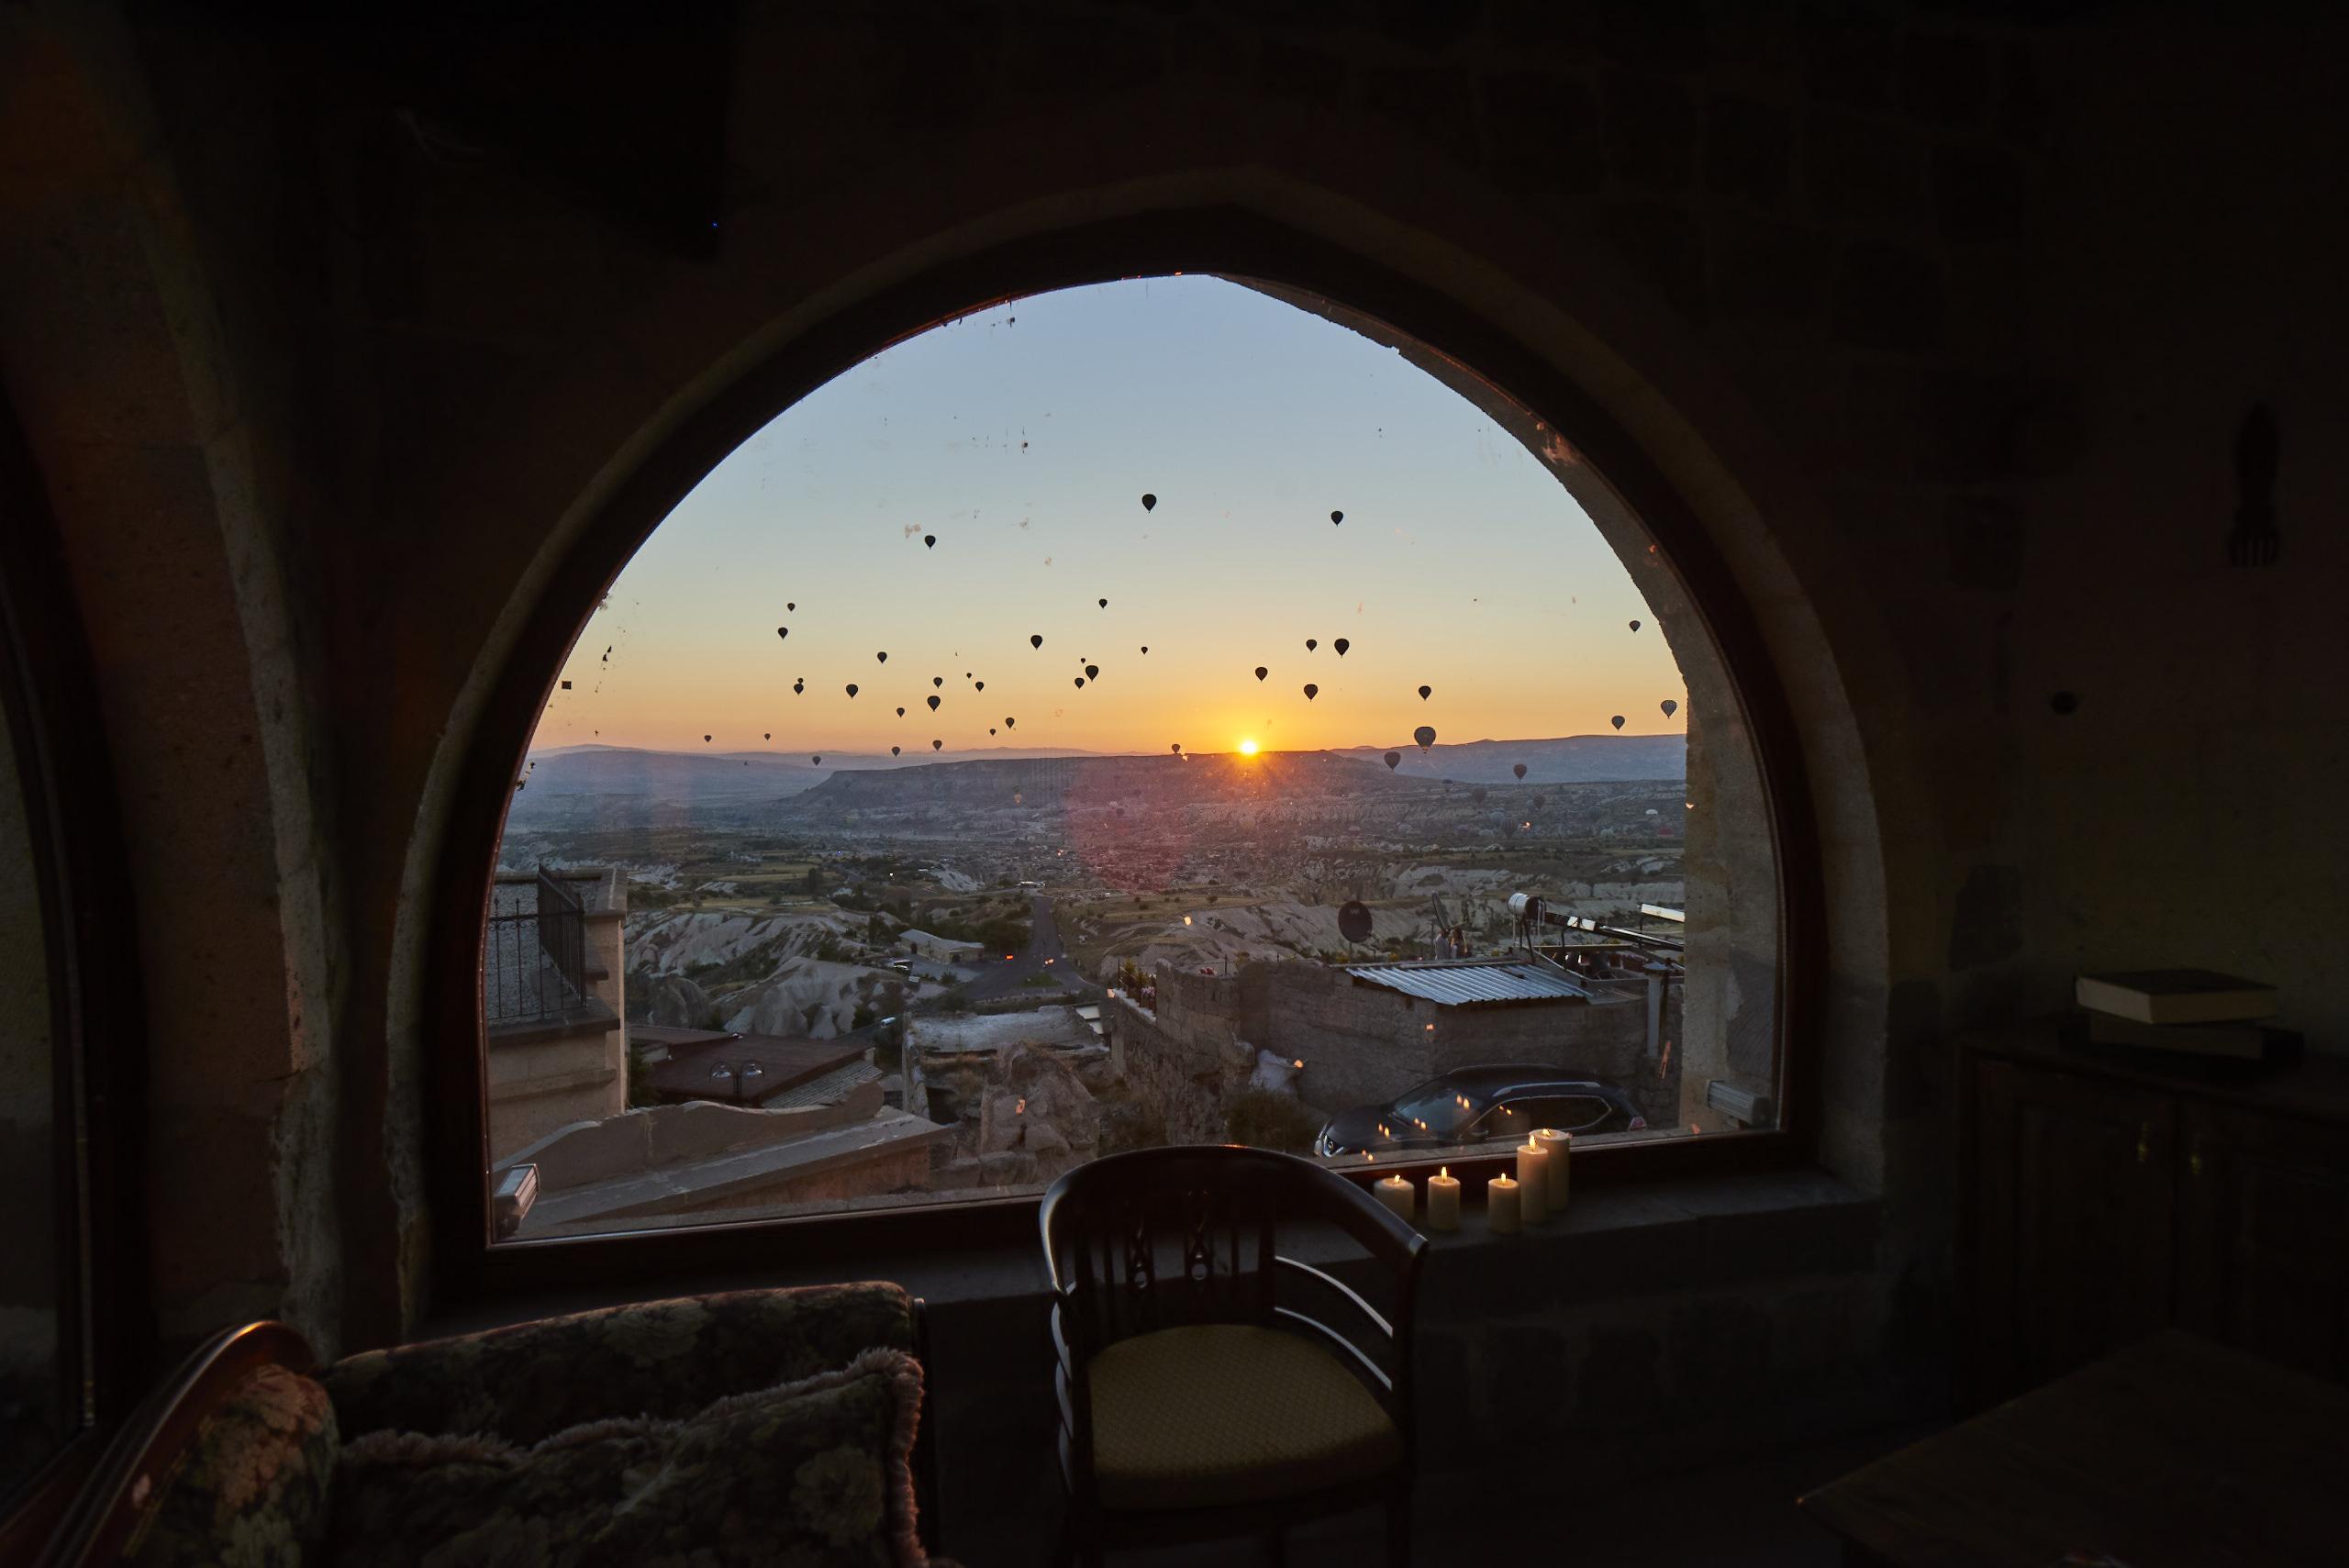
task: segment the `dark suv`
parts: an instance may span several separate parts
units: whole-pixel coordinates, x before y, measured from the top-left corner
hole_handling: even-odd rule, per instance
[[[1324,1156],[1442,1148],[1487,1142],[1521,1143],[1535,1128],[1548,1128],[1581,1134],[1643,1129],[1648,1124],[1629,1095],[1613,1082],[1575,1069],[1526,1064],[1458,1068],[1420,1084],[1387,1104],[1361,1106],[1338,1114],[1318,1135],[1315,1151]]]

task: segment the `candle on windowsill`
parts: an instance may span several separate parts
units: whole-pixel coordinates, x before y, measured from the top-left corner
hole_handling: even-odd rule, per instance
[[[1408,1223],[1414,1219],[1414,1189],[1409,1182],[1399,1174],[1387,1176],[1374,1184],[1375,1194],[1381,1203]]]
[[[1530,1143],[1516,1149],[1516,1178],[1521,1188],[1520,1205],[1523,1222],[1530,1225],[1542,1223],[1549,1216],[1546,1202],[1548,1153],[1538,1143]]]
[[[1493,1177],[1487,1184],[1486,1218],[1490,1231],[1497,1235],[1514,1235],[1520,1230],[1520,1184],[1508,1175]]]
[[[1458,1179],[1450,1177],[1447,1167],[1441,1167],[1437,1175],[1429,1179],[1427,1194],[1427,1229],[1431,1231],[1454,1232],[1460,1229],[1462,1183]]]
[[[1532,1136],[1532,1141],[1543,1147],[1548,1155],[1546,1205],[1552,1217],[1563,1216],[1567,1207],[1570,1192],[1570,1175],[1569,1162],[1574,1140],[1571,1133],[1551,1129],[1540,1129]]]

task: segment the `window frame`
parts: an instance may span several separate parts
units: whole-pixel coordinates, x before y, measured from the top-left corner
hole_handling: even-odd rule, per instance
[[[795,1264],[851,1266],[866,1258],[1032,1243],[1037,1196],[949,1200],[870,1211],[705,1224],[594,1237],[495,1242],[489,1195],[485,1076],[478,1002],[482,932],[507,806],[538,716],[581,626],[582,607],[596,604],[653,530],[710,470],[785,409],[874,354],[955,317],[1027,295],[1141,276],[1205,272],[1307,292],[1336,306],[1331,319],[1371,322],[1472,370],[1511,430],[1530,413],[1549,428],[1571,431],[1579,454],[1622,498],[1675,574],[1736,695],[1754,754],[1776,862],[1777,984],[1774,998],[1780,1121],[1771,1129],[1632,1140],[1577,1151],[1578,1186],[1798,1168],[1815,1163],[1820,1113],[1816,1041],[1825,970],[1821,851],[1798,732],[1780,674],[1736,581],[1685,497],[1593,393],[1464,303],[1375,261],[1234,205],[1104,219],[949,258],[843,306],[712,394],[615,485],[550,573],[492,687],[475,740],[462,766],[437,868],[427,974],[428,1016],[442,1046],[427,1062],[426,1184],[435,1239],[436,1292],[444,1304],[551,1288],[659,1280],[772,1264],[784,1236]],[[1356,1181],[1444,1163],[1471,1186],[1514,1167],[1508,1152],[1338,1170]]]
[[[144,1016],[139,968],[120,957],[139,951],[112,766],[99,720],[98,684],[48,496],[12,408],[0,398],[0,717],[14,746],[41,910],[54,1056],[60,1362],[76,1385],[68,1434],[39,1469],[0,1496],[0,1560],[15,1561],[43,1540],[145,1387],[155,1344],[146,1255],[141,1147],[144,1126]]]

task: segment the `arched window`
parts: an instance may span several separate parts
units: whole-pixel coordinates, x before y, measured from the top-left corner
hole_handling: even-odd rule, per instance
[[[896,343],[777,413],[678,501],[582,616],[514,776],[481,950],[484,1137],[500,1236],[548,1240],[713,1222],[860,1214],[1028,1195],[1078,1161],[1153,1142],[1234,1141],[1294,1151],[1343,1170],[1497,1167],[1539,1127],[1565,1129],[1592,1154],[1767,1136],[1782,1121],[1782,836],[1740,687],[1688,584],[1575,440],[1441,355],[1320,298],[1242,278],[1174,275],[1062,290],[1002,303]]]

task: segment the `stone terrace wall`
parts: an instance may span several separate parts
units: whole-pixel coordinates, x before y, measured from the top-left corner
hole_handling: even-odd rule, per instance
[[[1253,1053],[1241,1051],[1228,1040],[1219,1044],[1170,1026],[1163,1006],[1167,994],[1162,978],[1161,1010],[1155,1017],[1123,998],[1104,1006],[1103,1019],[1115,1062],[1130,1098],[1163,1125],[1168,1142],[1221,1141],[1224,1138],[1223,1095],[1232,1087],[1246,1082],[1246,1067],[1238,1064],[1244,1056],[1251,1066]]]

